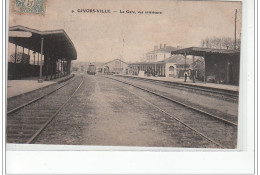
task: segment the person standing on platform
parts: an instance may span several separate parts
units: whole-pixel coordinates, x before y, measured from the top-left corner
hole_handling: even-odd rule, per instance
[[[187,80],[188,73],[185,71],[184,74],[185,79],[184,82],[188,81]]]

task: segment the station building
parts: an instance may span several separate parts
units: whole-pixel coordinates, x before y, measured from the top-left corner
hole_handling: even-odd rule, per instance
[[[67,34],[63,29],[59,30],[40,31],[38,30],[22,26],[14,26],[9,28],[9,41],[11,43],[15,46],[14,52],[8,62],[8,79],[20,79],[28,77],[39,77],[40,80],[44,79],[48,80],[61,77],[70,74],[71,65],[71,61],[77,59],[77,53],[73,43]],[[31,34],[27,37],[23,37],[14,35],[10,35],[11,32],[22,33],[22,32]],[[18,52],[18,48],[20,48],[20,52]],[[34,56],[31,58],[32,54]]]
[[[154,50],[146,53],[146,62],[152,62],[165,61],[165,59],[169,58],[171,55],[171,51],[177,50],[175,49],[177,48],[170,46],[166,46],[166,45],[165,43],[163,47],[161,43],[159,49],[158,46],[154,46]]]
[[[97,73],[106,74],[106,73],[123,74],[128,74],[128,63],[125,62],[119,59],[114,59],[114,60],[107,62],[101,65],[97,66]]]
[[[210,48],[190,47],[191,48],[187,48],[176,50],[171,52],[172,56],[174,54],[179,54],[184,55],[184,56],[186,60],[186,56],[190,55],[195,56],[199,56],[204,58],[205,65],[204,77],[204,81],[207,82],[226,84],[238,85],[239,83],[239,79],[240,57],[240,50],[215,49]]]
[[[190,68],[189,67],[189,64],[179,63],[174,63],[162,61],[158,61],[160,62],[141,62],[133,63],[129,64],[129,73],[130,75],[139,76],[150,76],[169,77],[179,77],[181,72],[184,72],[186,65],[186,69]]]

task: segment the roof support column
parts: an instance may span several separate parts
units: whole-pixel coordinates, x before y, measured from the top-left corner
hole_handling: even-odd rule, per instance
[[[186,51],[184,55],[185,59],[185,65],[184,78],[184,82],[186,82],[187,78],[186,65],[186,55],[187,57]]]
[[[38,58],[37,65],[39,65],[39,52],[38,54]]]
[[[154,66],[154,73],[156,70],[156,63]]]
[[[59,58],[58,61],[58,78],[60,78],[60,69],[61,71],[60,66],[60,62],[61,62]]]
[[[44,42],[43,44],[44,39],[45,38],[41,37],[41,54],[40,67],[40,77],[38,81],[40,83],[44,82],[43,81],[42,76],[42,62],[43,50],[43,46]]]
[[[227,59],[227,66],[226,73],[227,71],[226,76],[226,80],[227,78],[226,84],[230,84],[230,63]]]
[[[204,83],[206,83],[206,58],[205,60],[206,55],[205,52],[203,57],[204,59]]]
[[[195,71],[194,58],[195,56],[193,54],[193,70],[192,75],[193,79],[193,83],[195,83]]]
[[[62,59],[64,58],[61,58],[60,61],[60,77],[62,77],[63,68],[62,65]]]
[[[54,62],[52,58],[50,61],[51,67],[50,65],[51,71],[50,78],[52,81],[53,77],[53,62]]]
[[[69,76],[71,72],[71,60],[68,60],[67,63],[67,70]]]
[[[37,53],[33,52],[34,59],[33,64],[34,66],[35,64],[35,54]]]
[[[15,58],[14,63],[18,62],[17,61],[17,44],[15,44]]]
[[[64,64],[63,66],[64,62],[62,57],[61,59],[61,76],[63,76],[64,72]]]
[[[57,67],[56,62],[57,64],[56,58],[54,58],[53,63],[53,79],[57,78],[56,77],[56,74],[57,70],[56,72]]]
[[[64,76],[67,75],[67,68],[66,59],[64,58],[63,66],[64,72]]]
[[[46,66],[45,64],[46,70],[46,80],[50,80],[48,79],[49,73],[49,67],[50,63],[49,65],[50,58],[49,55],[46,55],[46,62],[45,60]]]

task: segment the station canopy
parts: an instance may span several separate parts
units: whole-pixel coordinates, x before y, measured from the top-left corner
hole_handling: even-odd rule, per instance
[[[219,49],[210,48],[194,47],[189,47],[191,48],[187,48],[176,50],[171,52],[172,56],[174,54],[180,54],[184,55],[186,53],[188,55],[200,56],[204,56],[210,54],[224,54],[232,56],[233,55],[239,55],[240,53],[240,51],[238,50]]]
[[[41,40],[42,36],[44,38],[43,45],[43,55],[49,55],[53,60],[53,58],[58,59],[65,58],[68,60],[76,60],[77,58],[77,53],[73,43],[70,39],[69,37],[63,29],[57,30],[41,31],[29,28],[22,26],[14,26],[9,28],[9,31],[13,31],[30,32],[32,35],[29,37],[9,36],[9,42],[31,50],[36,52],[41,53]]]

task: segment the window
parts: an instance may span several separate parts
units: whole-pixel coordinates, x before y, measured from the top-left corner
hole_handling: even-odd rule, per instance
[[[170,66],[169,69],[169,71],[174,71],[174,67],[172,66]]]

